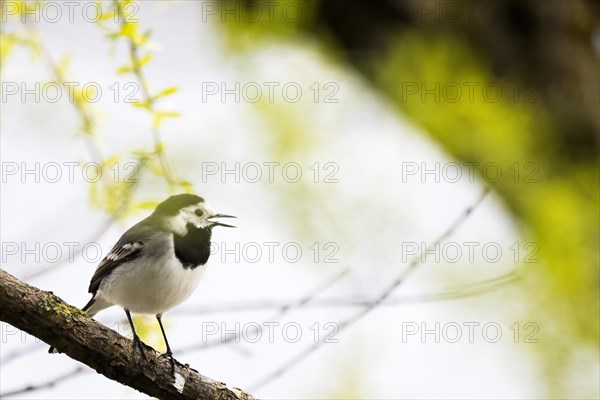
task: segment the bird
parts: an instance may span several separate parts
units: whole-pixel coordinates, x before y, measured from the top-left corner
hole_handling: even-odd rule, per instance
[[[141,340],[137,334],[130,313],[155,315],[161,330],[173,373],[175,369],[175,361],[162,322],[162,314],[183,302],[193,293],[199,284],[205,271],[210,252],[212,229],[217,226],[234,228],[234,226],[214,220],[220,218],[237,218],[230,215],[216,213],[202,197],[194,194],[185,193],[171,196],[156,206],[152,214],[127,230],[98,265],[90,281],[89,290],[92,296],[88,303],[82,308],[91,318],[104,309],[117,305],[123,308],[133,333],[133,345],[139,349],[143,358],[146,359]],[[54,347],[50,347],[49,353],[55,352]]]

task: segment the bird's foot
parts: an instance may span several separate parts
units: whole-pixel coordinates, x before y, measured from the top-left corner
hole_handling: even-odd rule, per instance
[[[143,349],[144,346],[142,342],[137,335],[134,335],[133,341],[134,343],[134,353],[136,348],[139,349],[139,350],[144,361],[147,361],[147,358],[145,354],[144,347]]]
[[[174,375],[175,375],[175,365],[176,363],[180,365],[181,365],[173,356],[173,355],[172,351],[168,351],[164,354],[169,358],[169,360],[171,367],[171,374]]]

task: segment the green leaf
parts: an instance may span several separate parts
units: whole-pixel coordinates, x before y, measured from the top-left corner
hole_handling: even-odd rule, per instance
[[[121,27],[119,34],[122,36],[130,38],[132,41],[136,39],[137,33],[137,24],[135,23],[128,22],[124,22]]]
[[[158,155],[163,154],[165,149],[165,145],[164,142],[160,142],[156,144],[154,151],[155,154]]]
[[[107,169],[111,166],[118,162],[121,158],[122,157],[118,154],[114,154],[116,155],[109,156],[106,160],[102,161],[101,165],[102,169],[103,170]]]
[[[137,150],[133,150],[132,153],[134,156],[140,160],[147,160],[151,158],[154,154],[155,153],[142,149],[135,149]]]
[[[167,96],[176,92],[177,92],[178,88],[176,87],[170,87],[166,89],[158,93],[158,94],[153,97],[157,98]]]
[[[131,103],[134,107],[143,108],[149,110],[151,110],[151,108],[148,102],[133,102]]]
[[[177,112],[169,111],[159,111],[157,114],[161,115],[162,117],[177,118],[181,116],[181,113]]]
[[[152,55],[151,53],[148,53],[142,57],[139,61],[138,63],[139,67],[143,67],[145,65],[150,61],[151,61]]]
[[[134,205],[136,206],[133,207],[140,209],[147,209],[152,210],[156,208],[156,206],[160,203],[157,201],[147,201],[143,202],[140,202]]]
[[[153,126],[157,129],[165,118],[176,118],[181,116],[181,114],[177,112],[162,111],[158,111],[154,113],[153,118]]]
[[[185,180],[181,180],[177,182],[177,183],[185,192],[192,193],[194,192],[193,188],[193,184],[189,181]]]
[[[121,36],[119,32],[112,32],[107,34],[106,33],[105,37],[113,41],[117,39]]]
[[[130,73],[134,70],[133,69],[130,65],[123,65],[117,69],[117,74],[121,75],[125,74]]]

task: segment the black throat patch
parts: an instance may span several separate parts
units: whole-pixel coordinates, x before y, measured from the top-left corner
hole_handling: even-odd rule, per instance
[[[176,256],[182,264],[184,268],[189,268],[193,269],[206,263],[210,254],[210,246],[211,232],[210,228],[200,229],[191,224],[187,224],[187,234],[183,236],[175,234],[173,235],[174,241],[174,248]]]

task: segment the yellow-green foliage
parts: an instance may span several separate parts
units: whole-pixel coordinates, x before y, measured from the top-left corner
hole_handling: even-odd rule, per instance
[[[595,163],[561,163],[550,117],[545,112],[535,87],[499,79],[460,39],[412,33],[398,38],[395,47],[381,64],[377,84],[395,98],[402,110],[418,122],[459,160],[481,163],[498,163],[505,174],[493,184],[528,230],[539,247],[540,264],[528,264],[530,285],[526,289],[531,295],[532,314],[545,326],[546,345],[535,347],[543,351],[546,370],[552,375],[549,380],[552,393],[559,394],[565,388],[560,386],[571,357],[578,346],[598,346],[598,244],[599,240],[598,179]],[[481,89],[488,82],[502,88],[502,97],[497,101],[486,99]],[[464,89],[458,102],[452,92],[444,99],[443,87],[454,82]],[[431,90],[439,87],[442,94],[438,102],[431,93],[422,99],[422,85]],[[464,90],[470,81],[480,83],[471,99]],[[418,94],[408,95],[405,89],[414,89],[414,83],[419,86]],[[519,175],[509,168],[518,164]],[[555,346],[557,341],[564,342],[565,346]],[[525,172],[527,162],[531,168]]]
[[[318,2],[314,0],[299,1],[295,0],[286,0],[276,1],[262,0],[256,1],[224,0],[219,3],[212,3],[217,7],[213,10],[204,10],[206,20],[217,25],[225,31],[224,39],[227,40],[227,49],[234,52],[253,46],[259,41],[264,40],[267,34],[269,39],[276,41],[281,41],[298,34],[313,23],[316,15]]]
[[[396,40],[384,58],[370,64],[375,68],[368,73],[378,88],[395,100],[400,110],[420,125],[459,161],[476,163],[475,169],[503,198],[518,220],[522,221],[526,240],[536,242],[538,263],[525,265],[525,281],[522,300],[529,315],[542,326],[544,338],[538,346],[530,347],[540,356],[541,367],[547,374],[548,392],[554,396],[563,396],[568,393],[568,378],[574,357],[581,350],[598,349],[599,290],[598,285],[599,202],[597,165],[593,162],[565,162],[552,118],[545,109],[541,92],[535,84],[497,77],[489,66],[460,37],[430,34],[417,30],[406,30]],[[292,26],[286,23],[274,24],[266,20],[255,23],[241,21],[226,21],[225,29],[233,52],[247,51],[273,41],[296,40],[300,25]],[[271,143],[273,152],[280,157],[311,145],[296,135],[293,122],[287,110],[269,114],[271,124],[281,128]],[[496,164],[503,174],[496,180],[491,167],[487,172],[483,168]],[[273,105],[259,105],[261,112],[269,111]],[[461,88],[461,96],[451,90]]]
[[[38,58],[41,52],[38,35],[28,32],[23,28],[12,31],[7,31],[5,24],[9,21],[14,20],[21,21],[25,19],[27,15],[32,15],[32,11],[40,9],[39,1],[28,1],[26,5],[24,1],[4,1],[0,8],[0,67],[4,67],[8,57],[12,54],[17,47],[23,47],[29,50],[33,58]]]

